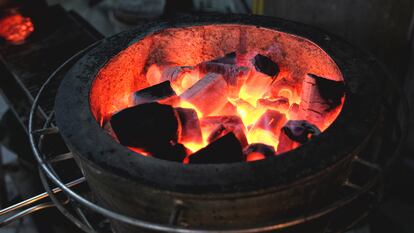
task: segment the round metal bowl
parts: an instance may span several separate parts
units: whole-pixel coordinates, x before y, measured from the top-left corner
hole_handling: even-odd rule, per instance
[[[170,221],[171,211],[180,206],[180,213],[176,221],[180,226],[200,226],[213,229],[258,225],[285,218],[323,204],[335,193],[347,176],[352,159],[362,150],[376,127],[381,114],[380,107],[380,98],[382,91],[381,81],[385,75],[376,60],[337,37],[308,26],[275,18],[244,15],[210,15],[185,17],[165,22],[156,22],[107,38],[98,46],[86,54],[67,74],[61,84],[55,101],[56,122],[63,137],[82,169],[88,183],[103,205],[121,213],[158,223],[166,223]],[[235,25],[244,25],[276,31],[305,38],[318,46],[327,53],[340,70],[346,85],[346,99],[340,114],[331,126],[319,136],[301,147],[278,156],[254,162],[244,163],[189,165],[140,156],[114,141],[101,127],[99,120],[91,108],[91,91],[100,71],[119,54],[130,46],[166,29],[228,24]],[[119,232],[134,232],[129,226],[115,222],[113,226]]]

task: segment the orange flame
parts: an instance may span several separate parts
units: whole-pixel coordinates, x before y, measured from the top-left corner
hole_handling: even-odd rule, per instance
[[[255,127],[255,125],[262,116],[266,113],[269,108],[265,106],[256,104],[259,99],[267,99],[271,101],[274,98],[285,98],[289,100],[290,109],[282,109],[277,112],[284,115],[283,120],[277,124],[282,125],[288,120],[297,118],[296,113],[291,111],[300,103],[301,98],[295,94],[295,92],[287,87],[283,87],[278,91],[277,96],[270,96],[268,89],[272,82],[272,78],[259,73],[250,72],[245,74],[246,81],[239,86],[238,99],[234,95],[226,97],[230,104],[234,106],[236,110],[233,114],[238,116],[242,121],[246,137],[249,144],[254,143],[262,143],[271,146],[275,149],[278,149],[279,139],[279,132],[277,130],[265,127]],[[172,89],[179,95],[196,83],[200,78],[198,71],[184,73],[171,83]],[[193,153],[208,145],[208,139],[214,129],[210,127],[201,127],[202,142],[197,142],[186,139],[185,141],[178,141],[181,143]],[[195,110],[199,119],[210,116],[224,116],[227,114],[221,114],[220,110],[207,116],[203,115],[200,109],[187,101],[181,99],[172,105],[175,107],[190,108]],[[156,65],[151,65],[146,74],[147,80],[150,85],[154,85],[160,82],[163,70]],[[328,127],[337,116],[341,110],[341,106],[332,111],[326,117],[322,130]],[[259,153],[251,153],[246,157],[247,161],[253,161],[263,159],[266,157]],[[266,125],[273,124],[274,119],[271,119]],[[206,98],[206,101],[214,101],[216,100]],[[142,155],[145,151],[138,150]],[[136,151],[136,148],[129,148]]]

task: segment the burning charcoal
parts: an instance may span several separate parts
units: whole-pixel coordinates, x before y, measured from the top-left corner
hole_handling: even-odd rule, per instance
[[[229,116],[236,115],[237,113],[237,107],[232,104],[233,103],[227,102],[223,107],[223,108],[218,111],[216,111],[214,115]]]
[[[146,75],[147,80],[150,85],[154,85],[161,82],[170,81],[172,87],[177,93],[181,93],[185,90],[192,86],[193,84],[199,80],[199,71],[193,67],[187,66],[176,66],[158,67],[155,63],[148,68]]]
[[[236,52],[231,52],[233,53],[229,53],[222,57],[209,61],[210,62],[216,63],[229,64],[236,64]]]
[[[234,98],[238,98],[241,89],[250,75],[250,69],[246,67],[239,67],[236,71],[236,73],[233,73],[229,75],[225,75],[224,77],[229,87],[228,91],[229,93],[229,97]]]
[[[248,142],[245,133],[245,128],[241,119],[237,116],[209,116],[211,117],[206,117],[201,120],[201,126],[204,132],[206,132],[209,134],[208,141],[210,143],[227,134],[231,132],[235,135],[243,147],[247,146]]]
[[[253,64],[257,71],[258,71],[267,75],[271,77],[273,77],[277,76],[279,72],[279,68],[277,64],[275,63],[269,58],[260,54],[257,54],[253,59]]]
[[[259,119],[252,128],[259,128],[270,131],[274,133],[275,133],[279,132],[283,125],[286,121],[286,118],[284,114],[277,111],[271,110],[267,110]]]
[[[243,151],[247,159],[248,159],[248,155],[252,153],[259,153],[266,157],[270,157],[275,155],[275,151],[273,146],[265,145],[267,144],[258,143],[255,143],[251,144]]]
[[[212,73],[209,73],[182,94],[180,97],[185,100],[192,104],[205,116],[210,114],[217,110],[222,108],[227,102],[227,84],[221,75]]]
[[[179,90],[180,88],[181,93],[185,91],[195,84],[196,82],[200,80],[200,74],[198,70],[199,69],[195,69],[190,72],[187,72],[183,74],[180,78],[178,83],[176,85]]]
[[[335,81],[320,77],[312,74],[308,74],[303,81],[302,87],[301,98],[299,113],[301,117],[309,120],[313,123],[320,125],[323,123],[325,114],[332,110],[341,104],[341,99],[344,94],[344,82]]]
[[[161,74],[161,69],[156,64],[152,64],[148,69],[146,75],[147,82],[151,85],[151,86],[159,83],[160,82]]]
[[[286,131],[282,129],[279,136],[277,150],[277,155],[291,150],[297,147],[299,144],[291,139],[286,133]]]
[[[181,101],[179,96],[173,95],[175,96],[172,96],[156,101],[161,104],[173,106],[174,108],[174,106],[178,106],[180,104],[180,100]]]
[[[262,143],[267,145],[276,146],[278,142],[278,132],[274,132],[257,127],[251,127],[248,132],[247,135],[247,136],[249,143]]]
[[[207,140],[208,140],[209,144],[210,143],[214,141],[227,134],[228,132],[226,128],[223,124],[218,125],[215,129],[214,129],[210,135]]]
[[[307,122],[308,121],[300,120],[290,120],[284,125],[282,129],[287,136],[294,141],[298,142],[302,144],[306,142],[310,139],[311,136],[315,136],[320,134],[321,133],[319,129],[314,125]]]
[[[253,105],[246,101],[242,99],[229,99],[230,102],[237,106],[237,111],[239,115],[243,116],[245,125],[248,127],[259,119],[261,115],[265,112],[265,108],[255,108]]]
[[[164,145],[160,145],[155,149],[152,150],[150,154],[154,157],[170,161],[180,162],[181,164],[189,152],[187,148],[183,145],[181,144],[169,145],[171,144],[166,144]]]
[[[239,142],[236,137],[233,133],[228,133],[228,134],[218,139],[207,146],[193,154],[189,158],[189,164],[211,164],[226,163],[239,162],[243,161],[243,157],[242,148]]]
[[[205,117],[200,120],[200,124],[203,131],[204,132],[206,132],[211,133],[215,128],[221,124],[228,125],[235,125],[233,126],[239,125],[243,125],[243,123],[239,116],[234,116],[236,115],[232,116],[211,116]]]
[[[230,102],[235,105],[239,108],[246,112],[251,112],[255,111],[255,107],[249,102],[243,99],[239,98],[235,99],[229,99]]]
[[[200,70],[200,72],[205,73],[214,73],[221,74],[229,86],[231,93],[230,91],[231,96],[237,97],[241,87],[242,87],[248,77],[248,75],[250,71],[250,69],[246,67],[239,67],[236,65],[208,62],[203,62],[198,66]]]
[[[230,132],[234,133],[237,138],[239,141],[242,147],[248,146],[248,142],[245,133],[244,127],[245,126],[241,125],[220,124],[214,129],[208,138],[208,142],[210,143],[216,140]]]
[[[257,102],[258,106],[264,107],[269,109],[274,110],[281,112],[287,112],[289,108],[289,99],[282,97],[277,97],[279,98],[271,99],[259,99]]]
[[[314,125],[302,120],[289,120],[282,129],[279,136],[279,142],[277,150],[277,155],[293,149],[302,144],[310,140],[309,138],[320,134],[320,130]]]
[[[159,146],[177,142],[178,136],[178,121],[174,110],[171,106],[158,104],[159,103],[147,103],[128,108],[127,108],[113,115],[110,121],[113,129],[122,145],[141,148],[151,153]]]
[[[155,85],[138,91],[134,93],[134,104],[137,105],[145,103],[154,102],[174,96],[176,96],[176,94],[173,89],[172,89],[169,81],[166,81]]]
[[[159,80],[164,81],[169,81],[172,83],[176,82],[179,79],[186,73],[189,73],[193,71],[194,69],[193,67],[187,66],[179,67],[181,66],[176,66],[174,67],[165,67],[163,71],[162,72],[161,79]]]
[[[227,54],[223,57],[209,61],[200,63],[198,67],[202,73],[217,73],[223,75],[223,77],[229,85],[239,86],[239,90],[242,84],[238,79],[242,78],[246,79],[250,68],[243,66],[237,66],[236,53],[232,51],[232,53]]]
[[[340,81],[335,81],[314,75],[315,74],[309,74],[307,75],[311,77],[316,80],[316,85],[318,89],[320,95],[327,103],[328,107],[327,111],[329,111],[335,108],[341,104],[341,100],[344,95],[345,91],[345,87],[344,82]]]
[[[258,72],[250,72],[246,80],[240,90],[240,94],[247,100],[253,104],[249,99],[253,99],[256,100],[262,98],[263,94],[268,92],[269,88],[274,80],[274,78],[265,74]]]
[[[245,161],[250,162],[256,161],[258,160],[262,160],[266,158],[266,156],[261,153],[257,152],[254,152],[250,153],[244,156],[246,157]]]
[[[277,111],[271,110],[267,110],[256,122],[249,130],[247,136],[250,143],[263,143],[269,145],[277,145],[277,140],[278,140],[277,136],[279,133],[281,128],[286,120],[285,115]]]
[[[201,72],[206,74],[209,73],[215,73],[220,74],[224,76],[231,75],[232,73],[236,73],[238,68],[236,65],[227,64],[211,62],[203,62],[198,65],[198,67]]]
[[[294,103],[290,106],[288,114],[289,115],[289,119],[296,120],[297,120],[299,111],[299,105],[295,103]]]
[[[210,116],[202,118],[200,123],[202,128],[209,128],[213,127],[213,128],[220,124],[243,124],[243,123],[239,116],[235,116],[235,115],[233,116]]]
[[[180,136],[180,142],[183,143],[187,142],[202,143],[202,136],[200,126],[200,124],[196,111],[192,109],[186,108],[175,108],[176,112],[177,112],[180,124],[181,131]]]

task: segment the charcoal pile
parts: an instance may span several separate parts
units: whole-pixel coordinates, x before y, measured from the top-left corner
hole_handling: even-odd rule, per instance
[[[300,96],[287,97],[282,95],[268,96],[269,90],[278,78],[281,69],[271,58],[262,54],[252,53],[248,55],[232,52],[220,57],[191,66],[160,66],[152,63],[146,70],[146,78],[149,86],[131,93],[132,106],[116,113],[102,126],[117,142],[140,154],[170,161],[193,164],[207,164],[228,163],[259,160],[275,156],[293,149],[319,135],[329,115],[342,104],[344,95],[344,82],[336,82],[310,73],[304,77]]]

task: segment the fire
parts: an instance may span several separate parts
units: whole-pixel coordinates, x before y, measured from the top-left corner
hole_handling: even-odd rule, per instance
[[[163,104],[168,104],[175,108],[191,109],[195,111],[197,120],[208,119],[216,123],[211,125],[207,124],[200,126],[201,138],[181,137],[177,142],[182,144],[193,154],[228,132],[233,132],[241,143],[245,140],[247,145],[254,144],[265,145],[277,155],[278,147],[281,153],[301,145],[295,142],[286,145],[286,140],[284,137],[283,145],[279,148],[281,130],[284,124],[290,120],[304,120],[304,116],[300,111],[301,101],[305,101],[301,95],[310,96],[314,94],[311,90],[304,90],[298,95],[292,88],[283,86],[278,90],[275,96],[271,90],[275,85],[275,80],[278,80],[281,76],[285,76],[287,72],[283,71],[274,77],[255,71],[250,67],[249,72],[238,72],[235,67],[241,64],[236,64],[230,68],[220,63],[218,68],[208,63],[200,68],[196,67],[163,67],[153,64],[147,69],[146,78],[150,86],[156,86],[168,80],[172,93],[177,95],[158,101]],[[341,104],[323,116],[324,120],[315,123],[321,130],[325,130],[339,114],[345,97],[341,97]],[[237,81],[230,84],[223,81],[223,76],[218,74],[213,75],[209,70],[202,72],[206,69],[218,69],[220,73],[229,68],[231,75],[237,76]],[[246,155],[246,161],[255,161],[267,157],[261,152],[251,152]],[[143,149],[128,147],[132,150],[146,156],[151,155]],[[200,86],[199,81],[207,77],[211,80]],[[215,111],[206,111],[212,106],[219,106]],[[189,163],[189,154],[182,162]],[[238,63],[248,63],[245,58]],[[236,119],[241,119],[241,125],[237,123]],[[221,121],[217,122],[218,117],[222,117]],[[221,95],[216,99],[217,93]],[[311,135],[305,136],[310,139]],[[132,107],[133,103],[128,105]],[[223,88],[222,81],[225,85]]]
[[[185,145],[190,151],[195,152],[205,147],[208,143],[204,141],[202,143],[190,142],[192,141],[184,143]],[[202,131],[203,138],[206,134],[207,136],[206,132],[204,132]]]
[[[253,128],[254,125],[258,120],[269,108],[257,105],[257,100],[261,99],[271,82],[266,76],[266,80],[261,82],[254,82],[258,78],[263,78],[262,75],[255,74],[254,76],[246,77],[246,83],[241,87],[237,98],[227,97],[228,101],[236,107],[237,111],[235,114],[240,117],[243,122],[243,126],[246,133],[247,140],[249,144],[254,143],[263,143],[272,146],[276,149],[278,145],[278,134],[275,134],[269,130],[258,128]],[[186,73],[184,77],[179,85],[173,82],[171,86],[178,95],[182,93],[200,79],[199,74],[192,74]],[[207,128],[201,128],[202,135],[203,139],[203,143],[188,141],[181,141],[185,146],[193,152],[197,151],[208,145],[207,139],[212,132],[212,130]],[[147,73],[147,79],[161,81],[162,71],[157,65],[151,65]],[[205,117],[199,109],[188,101],[180,100],[178,104],[172,106],[177,107],[190,108],[195,110],[199,118],[201,119]],[[298,98],[294,98],[292,91],[286,88],[279,90],[279,95],[291,99],[296,99],[291,103],[296,103]],[[251,155],[249,161],[261,159],[263,157],[256,155]],[[225,114],[221,114],[219,110],[213,115],[227,115]],[[189,85],[185,80],[191,80]],[[216,101],[213,99],[209,100],[207,98],[206,101]]]
[[[248,132],[247,137],[249,143],[261,143],[272,146],[275,148],[277,148],[278,144],[278,140],[274,134],[270,131],[262,129],[253,129]]]
[[[197,116],[200,118],[203,117],[202,111],[201,113],[194,105],[189,102],[184,100],[180,100],[178,104],[179,105],[174,105],[174,107],[178,107],[187,108],[193,109],[197,112]]]
[[[341,111],[345,95],[343,78],[340,70],[330,56],[315,44],[305,38],[277,31],[243,25],[211,25],[207,26],[197,26],[181,29],[167,29],[149,36],[131,45],[113,58],[100,70],[92,86],[90,94],[91,111],[102,126],[110,122],[121,145],[144,148],[151,156],[174,161],[194,164],[198,155],[200,163],[214,163],[248,161],[254,161],[287,152],[307,142],[330,126]],[[164,145],[168,150],[160,151],[157,145]],[[121,116],[116,122],[112,124],[114,116]],[[213,161],[201,158],[211,156]],[[144,114],[134,116],[134,111]],[[125,126],[122,121],[133,127]],[[226,160],[221,162],[220,156]]]
[[[264,94],[260,90],[262,86],[270,85],[268,83],[264,83],[262,84],[256,84],[256,88],[249,94],[245,93],[248,88],[242,88],[248,85],[244,85],[241,89],[239,94],[239,98],[236,99],[228,97],[228,101],[236,107],[238,116],[242,119],[244,128],[247,133],[246,136],[249,144],[252,143],[263,143],[277,148],[278,140],[270,131],[261,129],[248,130],[262,115],[267,109],[263,107],[256,107],[256,101]],[[186,79],[182,80],[181,85],[171,84],[174,90],[178,95],[193,85],[196,81],[200,79],[199,76],[189,74],[185,74]],[[208,129],[202,128],[203,143],[199,143],[190,141],[182,142],[185,146],[193,152],[195,152],[208,145],[207,139],[212,132]],[[190,108],[195,110],[199,118],[203,118],[203,114],[197,107],[185,100],[181,100],[178,104],[174,105],[174,107]],[[155,73],[161,76],[160,68],[155,68],[153,64],[148,72],[151,72],[151,78],[156,80],[160,80],[160,77],[152,77]],[[190,85],[183,80],[192,80]],[[291,90],[285,89],[284,91],[292,94]],[[221,115],[219,111],[214,115]],[[215,101],[213,100],[205,100],[208,101]]]
[[[262,154],[257,152],[253,152],[247,155],[247,159],[245,159],[249,162],[255,161],[257,160],[261,160],[265,158],[266,157]]]
[[[264,108],[256,107],[245,100],[241,98],[237,99],[231,99],[230,97],[229,101],[235,105],[237,109],[238,114],[241,118],[242,119],[245,126],[249,126],[255,123],[265,111],[266,109]],[[254,100],[253,104],[254,103],[256,105]]]
[[[32,22],[30,18],[28,17],[24,17],[20,14],[19,13],[15,13],[6,16],[1,19],[0,20],[0,37],[2,37],[7,41],[17,44],[22,42],[34,31],[34,27]]]
[[[129,147],[127,148],[135,152],[144,156],[150,156],[150,154],[144,150],[140,148],[133,147]]]

